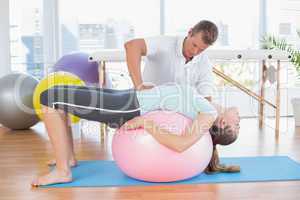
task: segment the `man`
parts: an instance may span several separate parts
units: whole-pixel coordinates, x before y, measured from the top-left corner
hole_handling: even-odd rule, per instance
[[[213,84],[212,65],[204,51],[215,42],[218,36],[218,30],[215,24],[207,20],[203,20],[190,29],[186,37],[174,36],[162,36],[140,39],[135,39],[125,43],[126,56],[128,68],[131,78],[135,87],[140,90],[145,89],[149,89],[153,87],[153,85],[159,85],[171,82],[190,85],[196,89],[198,93],[206,98],[210,101],[213,91]],[[141,67],[141,56],[146,56],[145,67],[142,78]]]

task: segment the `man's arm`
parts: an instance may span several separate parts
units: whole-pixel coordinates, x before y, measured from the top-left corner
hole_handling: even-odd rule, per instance
[[[184,151],[187,149],[199,140],[203,135],[207,133],[209,129],[212,125],[215,119],[215,117],[211,114],[203,113],[199,113],[197,117],[193,122],[192,127],[187,128],[182,135],[174,134],[176,133],[171,133],[168,131],[157,126],[153,121],[147,122],[146,123],[144,127],[159,143],[179,153]]]
[[[141,89],[143,82],[141,72],[141,57],[146,55],[147,51],[146,44],[144,39],[136,39],[126,42],[124,46],[126,51],[126,60],[128,68],[129,73],[133,82],[135,88],[140,89]]]

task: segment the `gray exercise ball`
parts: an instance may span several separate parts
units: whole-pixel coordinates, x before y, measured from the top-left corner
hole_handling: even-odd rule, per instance
[[[20,130],[27,129],[36,124],[39,120],[33,108],[33,96],[34,90],[38,83],[38,80],[29,75],[22,73],[13,73],[4,76],[0,78],[0,124],[1,124],[11,129],[16,130]]]

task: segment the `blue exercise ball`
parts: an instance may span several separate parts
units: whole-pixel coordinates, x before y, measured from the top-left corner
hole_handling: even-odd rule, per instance
[[[0,124],[1,124],[11,129],[16,130],[22,130],[27,129],[31,127],[36,124],[39,120],[33,108],[33,94],[34,90],[38,83],[38,80],[31,76],[23,73],[13,73],[4,76],[0,78]]]

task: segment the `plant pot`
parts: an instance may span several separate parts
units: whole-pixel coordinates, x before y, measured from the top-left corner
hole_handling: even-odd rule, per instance
[[[300,126],[300,98],[293,98],[291,101],[293,107],[293,111],[295,122],[295,126]]]

